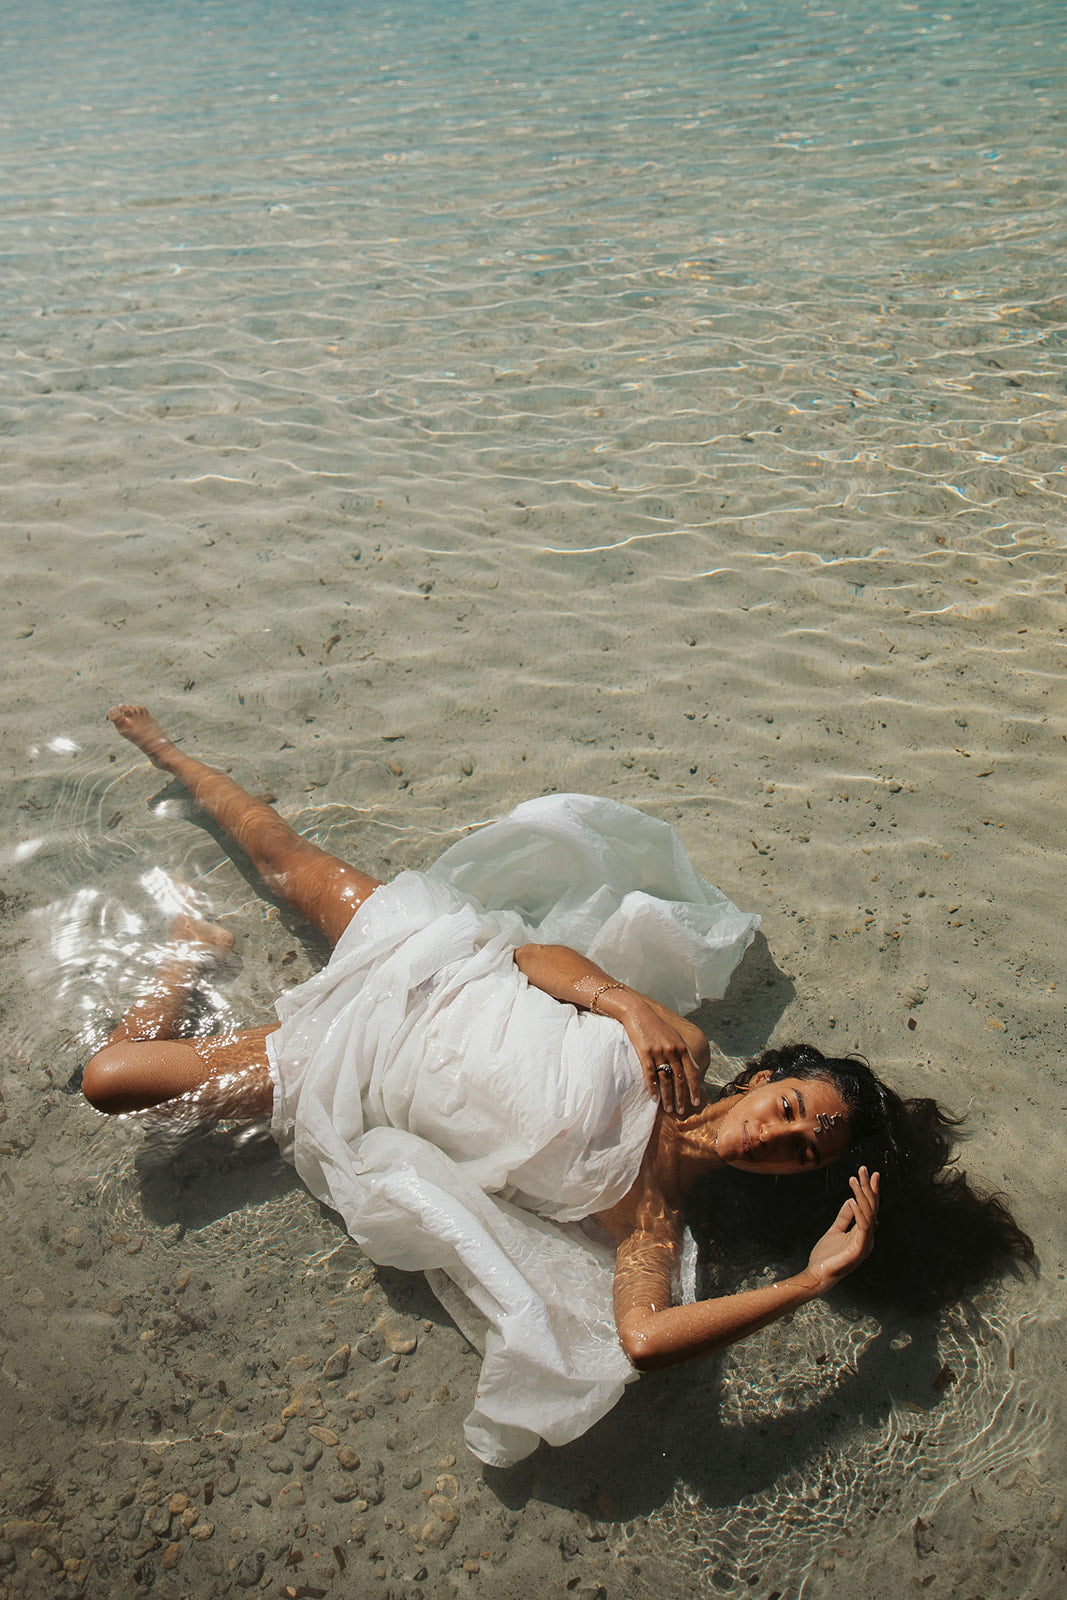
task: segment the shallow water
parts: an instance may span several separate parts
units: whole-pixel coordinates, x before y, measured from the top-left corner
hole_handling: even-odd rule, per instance
[[[7,658],[8,1065],[3,1079],[5,1268],[21,1309],[4,1342],[7,1380],[53,1419],[67,1379],[44,1361],[65,1315],[97,1315],[60,1257],[43,1276],[38,1224],[96,1229],[115,1287],[151,1303],[156,1268],[107,1239],[148,1237],[221,1275],[256,1245],[281,1273],[287,1233],[311,1274],[341,1241],[261,1148],[140,1156],[142,1131],[100,1124],[65,1088],[154,963],[176,871],[240,934],[240,963],[203,996],[198,1026],[258,1020],[323,954],[234,867],[187,807],[101,720],[114,698],[148,699],[206,758],[224,761],[318,838],[382,874],[430,861],[461,830],[544,788],[593,790],[638,804],[678,826],[701,872],[765,916],[763,954],[707,1024],[729,1055],[805,1034],[865,1049],[895,1083],[972,1113],[966,1164],[988,1185],[1007,1189],[1043,1254],[1041,1283],[1005,1284],[939,1329],[855,1329],[825,1306],[733,1353],[705,1391],[684,1375],[642,1383],[589,1441],[519,1474],[526,1521],[612,1481],[587,1508],[621,1558],[666,1563],[676,1589],[793,1597],[965,1582],[981,1593],[1053,1593],[1063,1459],[1051,1447],[1062,1361],[1061,950],[1064,563],[1064,56],[1062,7],[993,5],[567,4],[47,4],[0,8],[4,247],[0,292]],[[101,1422],[75,1412],[70,1449],[87,1482]],[[18,1511],[40,1473],[19,1438],[6,1497]],[[209,1175],[204,1199],[172,1167]]]

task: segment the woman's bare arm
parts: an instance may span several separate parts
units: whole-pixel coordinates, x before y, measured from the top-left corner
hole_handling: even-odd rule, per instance
[[[775,1284],[690,1304],[670,1305],[670,1290],[679,1257],[682,1224],[680,1212],[656,1194],[653,1187],[637,1199],[637,1224],[618,1241],[614,1286],[615,1314],[621,1343],[629,1360],[641,1370],[656,1370],[720,1350],[745,1338],[826,1291],[857,1267],[871,1250],[878,1203],[878,1176],[862,1168],[858,1177],[851,1180],[853,1196],[840,1211],[833,1225],[814,1247],[805,1270]],[[611,1229],[613,1217],[610,1212],[601,1218]]]
[[[679,1114],[700,1103],[703,1077],[711,1058],[707,1041],[700,1028],[647,996],[619,983],[588,959],[567,946],[531,944],[516,949],[515,962],[531,984],[560,1001],[589,1009],[595,997],[597,1012],[621,1022],[640,1060],[651,1095],[661,1100],[665,1110]]]

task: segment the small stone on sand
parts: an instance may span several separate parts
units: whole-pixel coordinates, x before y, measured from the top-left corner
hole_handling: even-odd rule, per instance
[[[321,1377],[323,1381],[335,1381],[345,1376],[348,1370],[351,1353],[351,1348],[347,1343],[338,1347],[329,1358],[322,1370]]]

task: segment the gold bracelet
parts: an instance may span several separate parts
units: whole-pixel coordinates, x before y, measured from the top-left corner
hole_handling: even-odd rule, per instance
[[[616,989],[624,989],[628,987],[625,983],[610,981],[597,988],[588,1003],[588,1008],[592,1013],[603,1015],[597,1008],[598,1002],[603,993]]]

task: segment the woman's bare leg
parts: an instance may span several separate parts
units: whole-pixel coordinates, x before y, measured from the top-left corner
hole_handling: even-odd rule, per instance
[[[163,959],[147,988],[130,1008],[110,1036],[108,1044],[130,1041],[174,1040],[199,975],[214,959],[232,950],[235,943],[234,935],[222,926],[200,919],[191,910],[182,910],[173,921]],[[172,879],[179,891],[186,891],[188,886]]]
[[[206,1117],[252,1117],[270,1114],[273,1097],[265,1040],[278,1024],[197,1039],[175,1038],[191,991],[205,962],[234,944],[228,931],[183,912],[175,922],[165,957],[148,990],[139,998],[86,1069],[82,1090],[94,1107],[114,1114],[161,1105]],[[266,802],[252,798],[226,775],[181,752],[163,732],[155,718],[142,706],[118,705],[108,713],[117,730],[147,755],[157,767],[175,776],[248,856],[270,886],[277,890],[333,944],[379,881],[339,860],[296,833]]]
[[[144,1110],[157,1106],[205,1119],[252,1119],[270,1115],[273,1103],[273,1087],[266,1050],[266,1038],[279,1024],[274,1024],[206,1038],[107,1043],[88,1064],[83,1081],[83,1094],[95,1108],[111,1115]]]
[[[334,946],[359,906],[381,882],[342,861],[296,833],[265,801],[254,799],[223,773],[182,752],[169,739],[145,707],[122,704],[112,708],[108,714],[117,731],[143,751],[156,766],[173,775],[251,859],[268,885],[279,892],[325,936]]]
[[[255,1117],[269,1114],[273,1096],[265,1039],[277,1024],[205,1038],[178,1040],[175,1036],[197,977],[210,962],[233,947],[234,935],[185,911],[175,918],[165,956],[145,993],[138,998],[103,1047],[86,1066],[82,1092],[97,1109],[114,1114],[177,1101],[195,1115],[211,1117]]]

